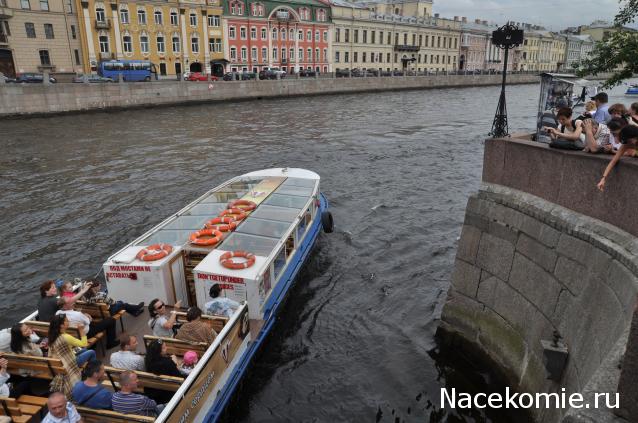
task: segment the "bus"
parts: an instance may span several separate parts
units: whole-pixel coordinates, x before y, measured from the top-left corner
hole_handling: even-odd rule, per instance
[[[113,78],[115,81],[119,81],[119,74],[122,74],[124,81],[151,81],[153,73],[157,80],[157,72],[154,64],[149,61],[139,60],[111,60],[109,61],[103,61],[99,63],[97,71],[100,76]]]

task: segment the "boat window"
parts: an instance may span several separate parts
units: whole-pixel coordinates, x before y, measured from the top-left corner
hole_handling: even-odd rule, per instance
[[[308,208],[305,213],[304,215],[304,219],[306,223],[306,225],[309,225],[312,219],[312,213],[311,208]]]
[[[234,192],[217,192],[210,195],[202,200],[201,203],[227,203],[233,200],[243,197],[248,191],[242,191]]]
[[[286,258],[288,258],[292,253],[295,247],[294,231],[286,240],[285,244]]]
[[[206,216],[180,216],[171,222],[165,225],[161,230],[172,229],[180,229],[197,230],[203,228],[204,224],[209,218]]]
[[[166,230],[162,229],[146,238],[136,245],[150,245],[158,243],[166,243],[175,246],[183,245],[187,241],[189,237],[193,230]]]
[[[301,240],[306,231],[308,224],[309,220],[306,219],[308,212],[306,212],[303,219],[301,219],[297,227],[297,240]]]
[[[192,207],[191,209],[187,211],[184,215],[201,216],[206,216],[210,218],[216,217],[222,210],[226,209],[227,203],[202,203]]]
[[[219,250],[226,251],[244,250],[259,256],[268,256],[276,246],[279,239],[254,235],[240,233],[238,232],[233,232],[218,248]]]
[[[296,219],[299,214],[299,210],[295,209],[288,208],[282,207],[278,207],[262,204],[255,211],[250,214],[251,218],[260,218],[264,219],[280,221],[292,223]]]
[[[290,227],[289,223],[271,220],[259,219],[252,216],[237,228],[237,232],[271,237],[279,239],[285,234],[286,230]]]
[[[312,179],[298,178],[290,177],[286,179],[286,181],[281,185],[284,186],[291,186],[310,187],[314,187],[317,181],[318,180]]]
[[[262,204],[284,207],[295,208],[299,210],[307,204],[309,197],[302,197],[287,195],[273,194]]]
[[[286,259],[285,248],[282,248],[277,255],[273,263],[274,271],[274,277],[276,281],[279,278],[286,263]]]
[[[271,267],[269,266],[264,273],[259,285],[260,306],[263,305],[263,301],[268,294],[271,290],[272,285],[271,274]]]
[[[299,196],[308,197],[312,195],[314,187],[301,187],[295,186],[289,185],[291,186],[280,186],[274,193],[281,194]]]

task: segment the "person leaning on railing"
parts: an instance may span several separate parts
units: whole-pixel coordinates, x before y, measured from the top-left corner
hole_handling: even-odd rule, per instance
[[[600,191],[603,191],[605,187],[607,178],[608,178],[611,172],[622,156],[630,149],[636,149],[638,146],[638,126],[628,125],[621,129],[620,134],[620,138],[621,146],[605,169],[601,179],[598,183],[597,186]]]

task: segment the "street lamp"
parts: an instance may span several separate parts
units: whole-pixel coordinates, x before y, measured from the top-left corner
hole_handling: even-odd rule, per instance
[[[522,30],[508,22],[508,23],[492,32],[492,44],[498,48],[504,49],[504,60],[502,86],[499,100],[491,131],[489,135],[495,138],[502,137],[509,135],[508,130],[505,91],[509,49],[519,46],[523,43],[524,35]]]

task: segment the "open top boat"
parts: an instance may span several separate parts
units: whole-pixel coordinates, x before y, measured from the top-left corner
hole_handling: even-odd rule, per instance
[[[630,96],[638,96],[638,84],[631,84],[627,89],[625,93],[625,95]]]
[[[218,333],[212,344],[202,345],[170,338],[163,338],[171,354],[183,355],[188,350],[200,351],[200,360],[188,376],[183,379],[137,372],[142,386],[174,391],[173,397],[156,419],[77,407],[86,422],[102,421],[213,422],[219,418],[258,349],[272,328],[283,301],[319,235],[321,229],[332,233],[333,223],[326,199],[320,191],[320,177],[316,173],[301,169],[275,168],[244,174],[217,186],[112,255],[103,265],[109,296],[129,303],[148,302],[156,297],[168,305],[181,301],[184,306],[197,306],[206,313],[205,304],[210,300],[209,289],[216,283],[222,290],[220,294],[241,304],[231,316],[203,316]],[[139,317],[126,316],[127,332],[144,339],[146,345],[151,338],[147,313]],[[121,369],[107,368],[110,389],[117,390],[117,382]],[[22,321],[37,326],[35,322],[37,311]]]

